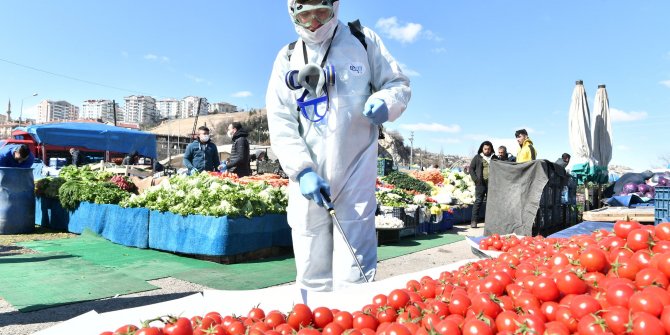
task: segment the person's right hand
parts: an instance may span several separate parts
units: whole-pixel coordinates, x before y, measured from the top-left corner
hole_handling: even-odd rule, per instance
[[[301,192],[304,197],[308,199],[313,201],[320,206],[324,206],[324,199],[321,193],[322,190],[330,196],[330,187],[328,183],[320,176],[309,167],[301,172],[298,176],[298,180]]]

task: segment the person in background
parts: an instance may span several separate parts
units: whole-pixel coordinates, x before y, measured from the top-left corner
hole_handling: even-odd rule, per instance
[[[71,165],[73,165],[76,167],[81,167],[79,166],[83,165],[82,160],[82,158],[79,150],[73,147],[69,149],[69,152],[71,156]]]
[[[526,130],[524,129],[520,129],[515,132],[515,136],[518,143],[520,147],[516,158],[516,162],[520,163],[526,162],[537,159],[537,152],[533,145],[533,143],[530,139]]]
[[[555,161],[555,165],[556,164],[564,168],[565,169],[569,163],[570,161],[571,155],[567,153],[563,153],[561,157]]]
[[[470,166],[469,173],[475,185],[475,201],[473,207],[471,221],[471,227],[476,228],[480,216],[479,214],[481,206],[487,194],[488,189],[489,169],[491,160],[498,160],[497,156],[493,154],[493,144],[489,141],[485,141],[481,143],[477,153],[471,161]]]
[[[515,162],[516,162],[516,158],[515,156],[508,153],[507,150],[506,146],[499,146],[498,151],[498,156],[497,154],[498,160],[504,161]]]
[[[139,161],[139,153],[136,151],[134,151],[130,153],[123,158],[122,165],[137,165]]]
[[[209,128],[205,126],[200,126],[198,129],[198,138],[188,145],[183,156],[183,164],[188,170],[189,175],[205,171],[214,171],[222,167],[220,162],[218,150],[215,144],[211,142]]]
[[[0,148],[0,167],[23,168],[31,168],[35,160],[34,156],[30,151],[27,145],[23,144],[9,144]]]
[[[250,164],[250,148],[248,140],[248,132],[244,130],[240,122],[232,122],[228,127],[227,135],[232,139],[231,155],[227,161],[222,163],[220,170],[222,172],[227,170],[231,172],[236,173],[238,177],[249,176],[252,174]]]
[[[272,148],[289,178],[287,217],[291,229],[297,274],[296,282],[304,298],[308,291],[331,291],[374,279],[377,266],[377,241],[375,227],[377,165],[379,125],[398,119],[405,110],[411,95],[409,80],[376,33],[364,26],[359,30],[366,43],[366,48],[347,24],[338,20],[339,0],[288,0],[288,14],[299,37],[289,59],[289,45],[282,48],[275,59],[266,97],[266,104]],[[327,65],[332,76],[328,76],[331,88],[314,90],[291,85],[294,75],[303,70],[311,72],[308,76],[318,76],[325,81],[327,74],[322,69]],[[333,227],[334,221],[324,207],[327,201],[325,195],[330,197],[342,229],[362,267],[365,277],[361,274],[342,235]]]

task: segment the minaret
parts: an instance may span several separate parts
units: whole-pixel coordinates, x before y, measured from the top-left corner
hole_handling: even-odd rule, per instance
[[[11,122],[11,100],[9,100],[8,103],[8,108],[6,114],[7,112],[7,121],[8,123]]]

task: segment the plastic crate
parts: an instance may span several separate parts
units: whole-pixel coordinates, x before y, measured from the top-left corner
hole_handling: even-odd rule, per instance
[[[670,217],[670,187],[666,186],[655,186],[655,191],[654,208],[655,206],[654,215],[654,222],[656,226],[661,222],[669,221]]]
[[[378,159],[377,172],[378,176],[385,176],[390,173],[393,169],[393,161],[389,159]]]

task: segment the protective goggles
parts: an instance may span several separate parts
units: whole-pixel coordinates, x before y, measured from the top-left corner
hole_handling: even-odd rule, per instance
[[[322,25],[326,23],[332,19],[334,15],[332,1],[325,0],[323,1],[309,1],[306,3],[294,3],[293,7],[292,7],[294,23],[306,28],[310,27],[312,23],[315,19]]]

